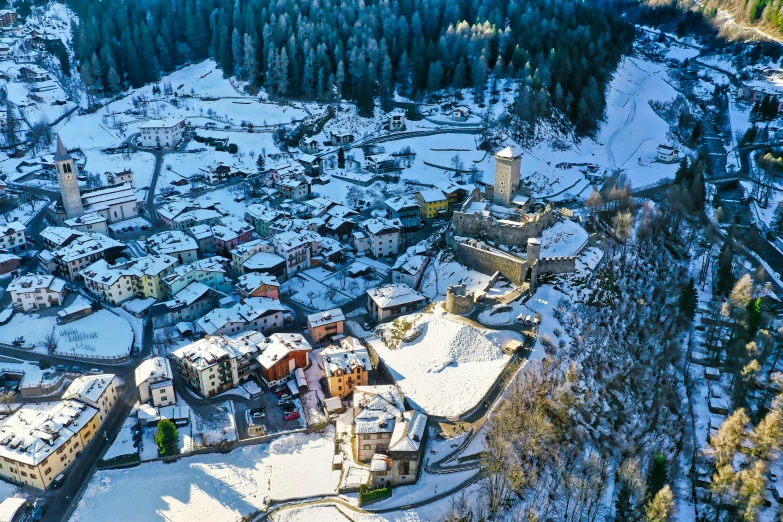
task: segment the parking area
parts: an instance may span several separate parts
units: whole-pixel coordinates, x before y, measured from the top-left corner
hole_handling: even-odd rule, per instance
[[[290,401],[295,411],[299,412],[299,419],[285,420],[285,408],[277,404],[280,399],[273,390],[267,390],[261,397],[242,401],[234,400],[237,428],[241,439],[253,436],[249,431],[248,420],[248,413],[263,408],[264,416],[261,420],[267,434],[296,429],[305,425],[304,414],[300,398],[292,398]]]

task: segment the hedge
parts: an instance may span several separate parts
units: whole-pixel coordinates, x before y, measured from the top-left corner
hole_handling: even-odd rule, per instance
[[[232,154],[236,154],[238,151],[238,147],[236,144],[232,143],[228,145],[228,152]]]
[[[134,454],[122,455],[106,460],[100,460],[97,464],[96,468],[101,469],[109,467],[120,466],[127,464],[136,464],[140,463],[140,455],[137,453],[132,453]]]
[[[378,501],[388,498],[392,496],[392,491],[389,487],[370,490],[366,486],[362,485],[360,488],[360,505]]]

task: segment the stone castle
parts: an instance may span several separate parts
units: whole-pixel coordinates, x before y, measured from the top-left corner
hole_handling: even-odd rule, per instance
[[[573,272],[576,267],[576,257],[541,257],[541,233],[556,223],[559,217],[549,203],[535,212],[532,208],[537,205],[529,190],[520,186],[521,155],[509,147],[495,154],[496,166],[494,186],[487,186],[482,193],[477,189],[453,215],[451,245],[460,261],[483,273],[492,274],[499,272],[517,286],[528,284],[531,292],[536,290],[540,275]],[[522,257],[493,246],[488,243],[510,246],[526,247],[526,254]],[[460,296],[459,288],[454,290],[452,299]]]

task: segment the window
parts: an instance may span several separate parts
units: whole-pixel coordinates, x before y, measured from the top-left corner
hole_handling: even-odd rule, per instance
[[[363,449],[366,450],[370,450],[372,449],[371,445],[363,445]]]
[[[44,475],[49,475],[51,473],[52,469],[51,467],[50,467],[46,469],[44,473],[46,474]]]
[[[89,431],[87,432],[86,432],[84,436],[85,438],[89,438],[91,434],[91,432]]]
[[[162,401],[166,401],[168,400],[166,396],[162,396],[161,399]]]
[[[30,474],[30,478],[33,479],[37,479],[37,476],[34,474]]]

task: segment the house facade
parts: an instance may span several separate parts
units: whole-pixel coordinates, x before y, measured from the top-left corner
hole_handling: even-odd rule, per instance
[[[156,148],[171,147],[175,147],[182,141],[183,133],[185,126],[185,121],[179,118],[168,118],[148,121],[140,125],[140,141],[142,146]]]
[[[394,283],[371,289],[366,290],[368,297],[368,308],[372,317],[378,322],[382,322],[420,309],[426,303],[426,298],[407,285],[400,283]]]
[[[15,221],[7,224],[0,225],[0,250],[5,250],[11,253],[23,251],[27,249],[26,226],[19,221]]]
[[[399,251],[401,229],[395,222],[380,218],[373,218],[360,223],[360,228],[365,231],[369,240],[371,253],[377,258],[397,255]]]
[[[15,308],[26,312],[43,308],[62,305],[66,292],[66,282],[62,279],[49,275],[28,274],[14,279],[6,289],[10,294],[12,302]]]
[[[336,308],[326,311],[314,313],[307,316],[307,324],[308,332],[314,343],[319,344],[327,341],[337,336],[341,336],[344,332],[344,326],[345,318],[340,308]]]
[[[372,366],[368,350],[354,337],[343,337],[339,342],[324,349],[321,354],[324,375],[326,379],[331,397],[339,397],[343,399],[352,393],[357,386],[366,386],[369,382],[369,375],[372,370]]]
[[[157,356],[144,359],[134,372],[136,385],[139,391],[140,402],[143,404],[149,402],[155,407],[162,407],[176,404],[176,396],[173,385],[173,375],[169,361],[163,357]]]

